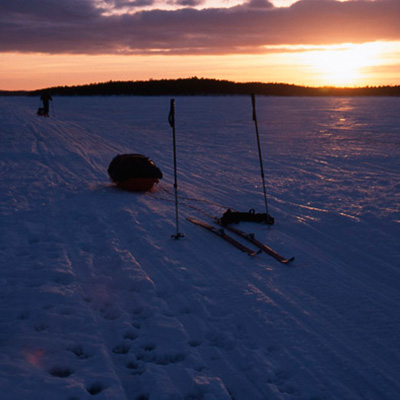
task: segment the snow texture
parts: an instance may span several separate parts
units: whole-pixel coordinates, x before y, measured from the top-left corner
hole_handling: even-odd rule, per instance
[[[265,253],[250,257],[184,218],[190,216],[209,221],[229,209],[264,212],[264,201],[250,97],[176,97],[176,124],[179,206],[179,229],[186,237],[176,240],[170,238],[176,231],[173,173],[172,133],[168,121],[169,97],[97,97],[55,98],[50,119],[36,116],[37,99],[28,97],[4,98],[0,98],[1,165],[0,382],[0,398],[9,400],[398,400],[400,393],[400,98],[257,98],[257,110],[270,214],[277,220],[273,227],[241,222],[239,226],[286,257],[296,256],[295,262],[284,266]],[[119,191],[108,179],[107,168],[115,154],[140,153],[152,158],[165,176],[149,194]]]

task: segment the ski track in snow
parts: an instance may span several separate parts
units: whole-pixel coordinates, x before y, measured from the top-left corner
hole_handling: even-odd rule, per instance
[[[65,400],[104,399],[123,400],[214,400],[397,400],[400,392],[400,289],[400,162],[399,99],[363,98],[291,99],[257,98],[257,103],[270,210],[277,222],[271,229],[246,222],[240,226],[285,256],[296,256],[294,263],[284,266],[264,253],[251,258],[184,219],[190,215],[209,220],[208,215],[220,216],[228,208],[263,211],[263,199],[254,128],[251,120],[250,97],[203,97],[176,98],[180,227],[186,238],[174,241],[175,221],[171,132],[167,122],[169,99],[132,97],[54,98],[55,112],[50,119],[35,116],[36,98],[0,98],[1,170],[1,216],[0,389],[2,400]],[[122,192],[109,183],[106,168],[116,154],[139,152],[152,158],[165,176],[152,192],[145,194]]]

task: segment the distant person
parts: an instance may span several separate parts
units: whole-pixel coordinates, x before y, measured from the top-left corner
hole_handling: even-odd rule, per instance
[[[41,116],[49,117],[49,103],[52,99],[51,95],[47,92],[44,92],[41,96],[41,98],[40,98],[43,103],[43,108],[39,108],[38,113],[38,115],[43,115]]]

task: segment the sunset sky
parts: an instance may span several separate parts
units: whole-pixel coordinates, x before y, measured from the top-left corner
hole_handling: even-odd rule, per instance
[[[314,86],[334,85],[339,86],[400,85],[400,0],[303,0],[297,1],[287,0],[13,0],[0,0],[0,90],[35,89],[60,85],[74,85],[115,80],[142,80],[166,78],[185,78],[194,76],[239,81],[281,82]]]

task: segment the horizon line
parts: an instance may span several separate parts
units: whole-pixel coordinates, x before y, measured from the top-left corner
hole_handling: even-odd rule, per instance
[[[33,93],[43,91],[49,91],[57,89],[79,88],[83,87],[109,84],[116,83],[140,83],[184,81],[207,81],[222,82],[240,85],[247,85],[251,84],[256,85],[276,85],[289,86],[306,89],[337,89],[346,90],[367,89],[390,88],[396,88],[400,87],[400,84],[373,85],[355,86],[338,86],[332,85],[314,86],[283,82],[273,82],[251,81],[237,81],[225,79],[200,77],[194,76],[195,77],[179,78],[157,78],[159,79],[150,78],[146,80],[141,79],[137,80],[113,80],[67,85],[60,85],[31,89],[15,89],[9,90],[0,88],[0,93]]]

